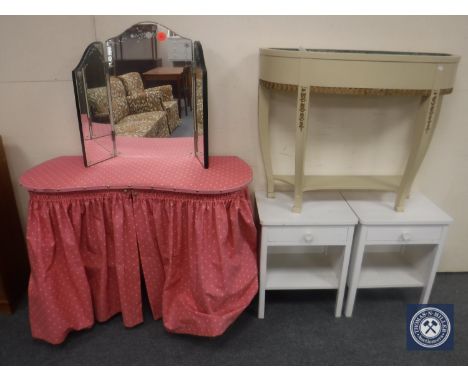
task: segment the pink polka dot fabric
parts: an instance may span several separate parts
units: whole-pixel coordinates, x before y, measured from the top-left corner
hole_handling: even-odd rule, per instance
[[[142,306],[140,280],[140,268],[132,200],[126,192],[90,192],[88,193],[72,193],[56,195],[31,193],[30,199],[27,232],[27,241],[31,272],[29,284],[29,318],[33,337],[55,344],[63,342],[70,331],[92,327],[95,321],[105,321],[117,313],[122,312],[123,324],[129,328],[142,322]]]
[[[45,162],[25,172],[20,179],[20,183],[28,190],[38,192],[67,192],[125,188],[140,189],[151,189],[187,193],[225,193],[240,190],[249,184],[252,178],[251,168],[239,158],[234,156],[216,156],[210,157],[210,166],[209,170],[203,169],[199,161],[193,154],[193,138],[149,138],[117,137],[118,156],[88,168],[84,167],[82,156],[63,156]]]
[[[199,196],[167,193],[135,192],[134,197],[134,210],[140,257],[152,312],[155,319],[162,316],[165,328],[170,332],[192,334],[202,336],[217,336],[223,333],[249,304],[258,290],[256,246],[256,230],[247,189],[233,193],[217,196],[203,195]]]
[[[32,336],[54,344],[62,343],[70,331],[90,328],[96,320],[102,322],[121,311],[124,326],[131,327],[143,322],[140,271],[141,267],[154,318],[162,318],[167,331],[204,336],[217,336],[222,334],[248,305],[258,291],[256,247],[256,230],[247,189],[223,195],[196,195],[145,191],[137,192],[109,191],[80,193],[48,194],[31,193],[28,221],[27,238],[31,270],[29,289],[29,311]]]
[[[166,140],[160,147],[161,156],[172,153],[174,161],[166,161],[166,168],[155,164],[153,157],[132,139],[124,146],[126,155],[85,169],[79,157],[62,157],[45,163],[27,172],[20,181],[30,192],[27,238],[31,270],[29,289],[29,314],[33,337],[54,344],[62,343],[70,331],[90,328],[96,321],[105,321],[120,312],[126,328],[143,322],[140,271],[142,271],[154,318],[162,318],[167,331],[202,336],[217,336],[222,334],[248,305],[257,292],[256,230],[246,186],[251,180],[251,169],[237,157],[213,157],[209,171],[205,170],[187,154],[183,160],[174,154],[187,153],[187,149],[176,148]],[[125,164],[123,174],[119,174],[118,166],[111,163],[119,160]],[[155,148],[153,140],[144,140],[148,150]],[[169,187],[171,174],[175,182]]]

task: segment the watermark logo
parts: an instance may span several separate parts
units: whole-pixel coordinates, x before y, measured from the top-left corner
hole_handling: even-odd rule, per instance
[[[453,350],[453,339],[454,335],[453,320],[453,304],[437,304],[435,305],[409,304],[407,310],[407,346],[408,350]]]

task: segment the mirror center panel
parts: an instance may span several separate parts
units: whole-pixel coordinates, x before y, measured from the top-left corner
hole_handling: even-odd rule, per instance
[[[107,136],[111,143],[118,147],[104,160],[119,154],[119,137],[148,138],[164,138],[173,139],[173,145],[186,144],[187,139],[191,141],[194,149],[194,156],[199,159],[204,168],[208,168],[208,153],[207,76],[201,44],[179,35],[165,26],[150,22],[144,22],[132,26],[119,35],[105,41],[104,46],[98,42],[92,44],[101,57],[92,64],[85,65],[86,69],[75,70],[76,77],[77,101],[85,162],[86,167],[97,163],[101,160],[89,160],[90,155],[87,140],[95,144],[98,137]],[[107,130],[99,125],[106,124]],[[102,77],[101,83],[97,80]]]

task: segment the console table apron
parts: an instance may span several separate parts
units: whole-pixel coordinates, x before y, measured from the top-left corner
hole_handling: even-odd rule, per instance
[[[70,331],[92,327],[95,321],[104,321],[121,311],[124,325],[130,327],[143,322],[140,273],[141,269],[154,319],[162,318],[167,331],[205,336],[221,335],[253,299],[258,289],[256,249],[256,232],[247,188],[252,176],[250,167],[237,157],[212,157],[209,170],[204,170],[190,153],[193,143],[191,138],[163,139],[127,138],[117,137],[120,156],[90,168],[84,168],[81,157],[58,157],[25,172],[20,183],[30,191],[27,238],[31,269],[29,289],[29,313],[33,337],[55,344],[63,342]]]
[[[404,202],[410,191],[411,186],[428,148],[436,125],[443,95],[451,93],[459,57],[454,55],[433,53],[385,52],[359,51],[277,49],[260,49],[259,112],[258,119],[261,146],[267,181],[267,197],[274,197],[275,180],[294,186],[295,200],[293,211],[300,212],[302,204],[302,192],[310,190],[325,190],[364,189],[397,191],[395,210],[404,211]],[[373,96],[419,96],[421,100],[416,122],[415,140],[402,176],[304,176],[304,165],[308,127],[308,109],[310,93]],[[295,175],[275,175],[272,168],[270,148],[269,125],[270,90],[297,92],[295,163]]]

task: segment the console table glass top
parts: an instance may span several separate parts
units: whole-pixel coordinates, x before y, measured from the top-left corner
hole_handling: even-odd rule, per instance
[[[400,55],[433,56],[451,56],[451,54],[443,53],[419,52],[397,51],[391,51],[369,50],[358,50],[336,49],[312,49],[306,48],[308,49],[290,48],[270,48],[273,50],[298,51],[314,52],[335,53],[349,53],[368,54],[377,55],[375,54],[390,55]]]

